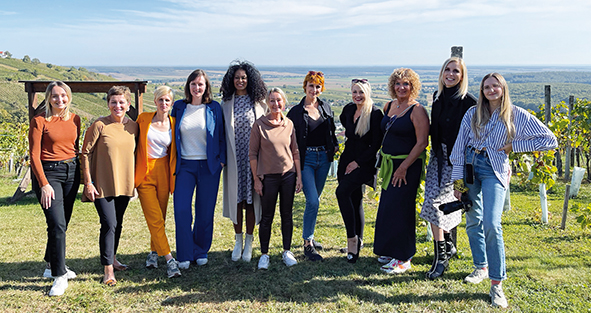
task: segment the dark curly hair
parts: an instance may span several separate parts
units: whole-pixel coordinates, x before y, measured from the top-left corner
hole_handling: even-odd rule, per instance
[[[259,102],[265,99],[267,90],[260,73],[253,64],[245,60],[235,60],[230,63],[229,67],[223,78],[220,90],[223,100],[227,100],[231,99],[236,90],[234,83],[234,77],[237,70],[241,69],[245,71],[247,76],[247,84],[246,89],[250,99],[254,102]]]

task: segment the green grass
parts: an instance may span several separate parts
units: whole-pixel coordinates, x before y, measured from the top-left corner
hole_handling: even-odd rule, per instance
[[[316,237],[326,248],[320,253],[326,258],[323,263],[315,263],[304,260],[301,244],[301,228],[304,200],[303,195],[297,195],[294,211],[295,225],[292,250],[300,264],[288,269],[281,262],[281,240],[278,215],[274,223],[270,253],[272,262],[268,271],[258,271],[256,267],[261,250],[256,239],[253,260],[249,263],[230,261],[233,244],[233,229],[230,221],[221,216],[221,200],[216,210],[214,236],[208,265],[182,271],[183,276],[173,280],[165,278],[165,264],[161,257],[159,270],[148,270],[143,267],[149,248],[149,234],[138,200],[131,202],[126,214],[118,257],[123,262],[132,266],[129,271],[116,273],[118,284],[113,289],[100,284],[102,276],[98,247],[99,221],[92,204],[77,202],[68,233],[67,263],[79,276],[71,282],[64,296],[55,299],[47,296],[52,280],[40,278],[44,268],[43,256],[46,237],[44,215],[33,197],[25,198],[15,205],[8,205],[6,201],[16,188],[17,183],[7,178],[0,178],[0,240],[3,244],[0,254],[0,311],[70,311],[115,312],[146,311],[183,312],[187,311],[270,312],[286,311],[343,312],[481,312],[494,311],[489,304],[489,284],[467,285],[462,283],[462,278],[471,272],[471,257],[463,225],[458,230],[459,259],[454,259],[449,270],[441,280],[429,281],[424,278],[432,257],[432,242],[426,242],[426,228],[423,222],[417,229],[417,251],[411,271],[399,276],[384,274],[372,251],[376,205],[374,200],[366,200],[365,248],[357,265],[348,264],[339,250],[346,242],[344,226],[334,197],[336,182],[330,177],[321,202]],[[541,224],[539,200],[534,192],[513,192],[512,197],[513,209],[503,216],[506,247],[508,279],[504,284],[511,311],[519,312],[590,311],[591,255],[591,236],[588,230],[583,232],[570,215],[565,232],[559,229],[565,185],[559,184],[549,196],[551,214],[548,225]],[[172,203],[169,207],[167,231],[173,251],[175,246]],[[591,186],[584,185],[579,198],[570,202],[585,203],[591,202]]]

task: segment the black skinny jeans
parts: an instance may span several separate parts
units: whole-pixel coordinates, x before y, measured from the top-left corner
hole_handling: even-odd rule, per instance
[[[263,194],[261,198],[262,210],[262,214],[259,229],[259,237],[261,248],[261,253],[265,254],[268,253],[271,234],[271,228],[275,212],[278,194],[280,198],[279,208],[281,220],[281,230],[284,250],[290,250],[293,232],[293,220],[292,215],[296,181],[296,172],[288,172],[284,174],[269,174],[265,175],[262,181],[263,185]]]
[[[354,238],[357,234],[362,240],[363,236],[363,231],[365,223],[363,205],[363,182],[365,181],[360,168],[359,168],[344,176],[340,180],[336,191],[336,195],[343,220],[344,221],[347,234],[347,238]]]
[[[43,170],[49,183],[54,190],[55,198],[51,202],[51,206],[46,209],[42,208],[45,215],[47,226],[47,242],[44,261],[51,263],[51,268],[52,276],[57,277],[66,274],[65,258],[66,244],[66,231],[73,211],[73,207],[80,183],[80,172],[79,163],[75,161],[67,163],[50,161],[43,161]],[[40,203],[41,195],[41,186],[33,174],[32,187]]]
[[[101,264],[104,265],[112,265],[114,261],[114,256],[116,255],[122,228],[123,217],[130,199],[130,196],[119,196],[117,197],[110,197],[95,199],[94,203],[100,219],[101,226],[99,240]]]

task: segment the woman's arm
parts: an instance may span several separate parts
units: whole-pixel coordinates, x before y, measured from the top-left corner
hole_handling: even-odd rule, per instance
[[[556,148],[557,146],[557,140],[554,134],[537,118],[528,112],[518,107],[514,107],[514,124],[516,133],[510,148],[516,152],[544,151]],[[509,150],[506,146],[498,150]]]
[[[96,120],[87,130],[85,136],[83,146],[81,153],[81,164],[83,172],[84,186],[84,194],[90,201],[94,202],[95,198],[99,194],[94,185],[92,181],[90,170],[90,157],[94,151],[95,144],[100,136],[100,131]]]
[[[298,193],[302,190],[303,184],[302,185],[301,171],[300,160],[298,159],[294,161],[296,169],[296,187],[295,192]]]
[[[263,186],[261,181],[258,175],[258,158],[260,150],[260,131],[258,127],[256,120],[251,130],[251,133],[249,145],[249,158],[251,170],[253,178],[255,192],[261,196],[263,195],[262,192]]]
[[[406,173],[409,166],[412,165],[425,149],[428,145],[429,125],[429,119],[425,109],[419,104],[415,105],[418,106],[413,111],[410,116],[414,126],[417,141],[407,157],[400,165],[393,174],[392,181],[393,186],[400,187],[402,183],[407,184],[406,177]]]
[[[41,156],[43,129],[44,127],[38,123],[36,118],[33,118],[30,123],[29,134],[29,151],[30,155],[31,169],[39,184],[41,193],[40,202],[42,208],[46,209],[51,206],[51,202],[55,197],[55,192],[53,188],[49,183],[45,175],[40,157]]]

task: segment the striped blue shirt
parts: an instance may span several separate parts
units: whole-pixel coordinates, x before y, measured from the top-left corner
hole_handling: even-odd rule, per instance
[[[454,145],[450,159],[453,166],[452,181],[462,179],[464,174],[465,152],[467,146],[471,146],[480,150],[486,148],[487,154],[490,160],[496,176],[506,189],[509,185],[510,171],[508,155],[501,149],[505,144],[507,140],[507,129],[503,123],[499,118],[500,108],[494,111],[490,119],[481,132],[481,138],[477,138],[471,128],[471,120],[476,111],[476,106],[472,106],[466,113],[463,118],[458,136]],[[557,147],[557,141],[553,133],[534,116],[522,108],[512,105],[515,129],[515,135],[512,142],[512,148],[514,152],[520,152],[543,151],[553,149]]]

